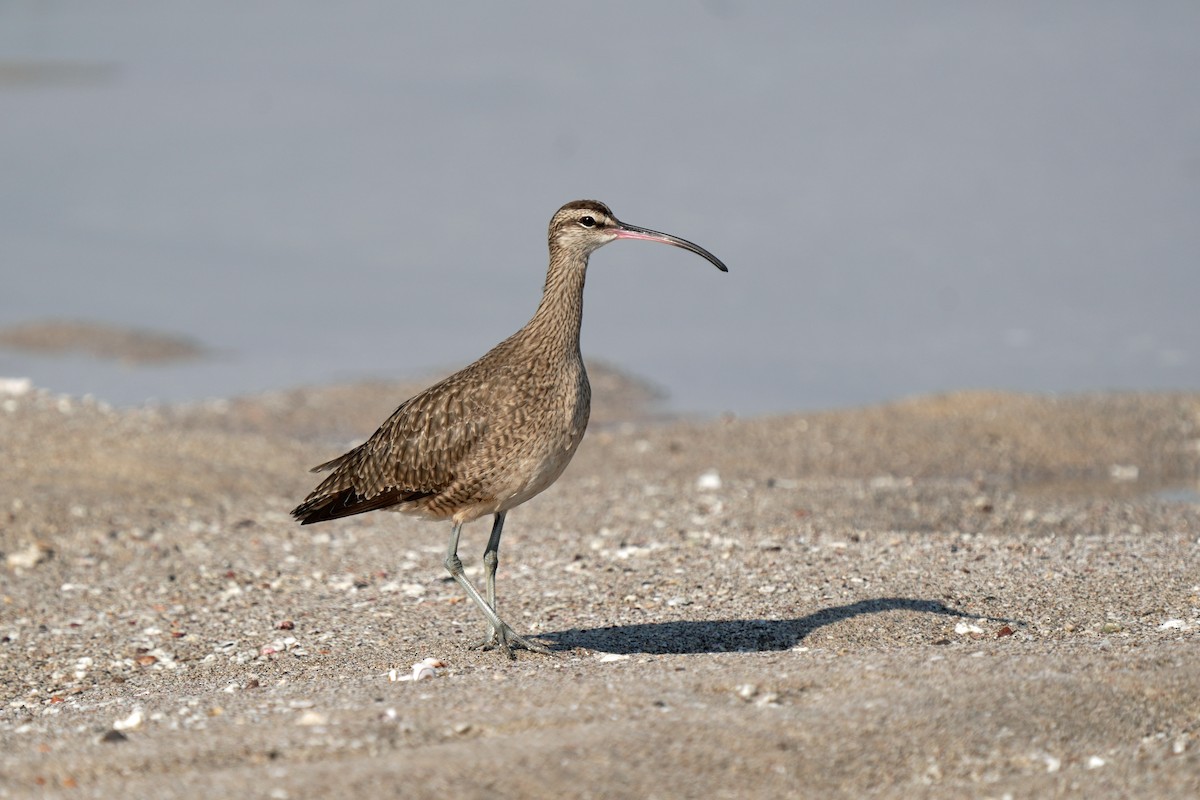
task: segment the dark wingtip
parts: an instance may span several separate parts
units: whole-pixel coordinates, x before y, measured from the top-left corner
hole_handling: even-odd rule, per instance
[[[328,519],[330,517],[321,514],[321,509],[313,508],[310,504],[306,503],[297,507],[290,512],[290,515],[302,525],[310,524]]]
[[[353,489],[346,489],[331,495],[320,496],[301,504],[291,512],[292,516],[304,525],[352,516],[374,510],[382,509],[431,496],[434,492],[413,491],[396,488],[391,488],[368,497],[359,494]]]
[[[302,525],[306,525],[338,518],[353,514],[353,491],[344,491],[335,495],[310,498],[289,513]]]
[[[306,525],[340,518],[353,515],[367,509],[359,507],[362,501],[351,490],[334,495],[318,498],[302,504],[293,510],[290,514],[302,525]]]

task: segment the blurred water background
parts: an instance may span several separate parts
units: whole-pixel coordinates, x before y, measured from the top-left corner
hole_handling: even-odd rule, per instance
[[[0,349],[0,375],[32,377],[37,385],[125,404],[220,397],[298,385],[426,375],[467,363],[524,323],[539,300],[546,259],[545,226],[559,204],[587,196],[607,201],[621,219],[695,240],[727,261],[728,276],[684,251],[637,242],[614,243],[591,258],[583,350],[664,386],[676,412],[746,414],[864,404],[912,394],[972,387],[1060,393],[1098,389],[1200,389],[1200,3],[1020,2],[831,3],[749,2],[462,3],[5,0],[0,9],[0,327],[44,319],[87,320],[189,336],[214,351],[209,358],[156,366]]]

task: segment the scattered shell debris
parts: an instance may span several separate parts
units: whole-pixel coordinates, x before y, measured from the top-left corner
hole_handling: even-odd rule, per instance
[[[681,758],[662,774],[699,783],[714,751],[748,760],[730,775],[748,795],[786,788],[809,773],[793,747],[806,744],[816,756],[852,756],[856,719],[880,716],[856,704],[878,698],[886,722],[900,725],[921,714],[918,691],[945,679],[946,719],[974,720],[978,708],[1044,702],[1076,687],[1101,698],[1101,713],[1082,699],[1045,716],[1004,709],[1015,735],[995,748],[955,750],[962,732],[915,724],[910,740],[877,754],[898,764],[913,783],[925,775],[959,789],[974,778],[1053,791],[1063,781],[1114,783],[1141,774],[1152,796],[1194,763],[1200,737],[1178,713],[1192,687],[1185,651],[1200,627],[1196,505],[1140,500],[1140,483],[1112,484],[1109,464],[1147,463],[1146,492],[1158,477],[1139,449],[1095,456],[1092,480],[1107,492],[1095,499],[1019,493],[992,477],[880,481],[872,492],[870,477],[905,465],[869,462],[847,477],[816,476],[809,453],[754,453],[772,429],[765,427],[726,460],[684,437],[682,455],[651,429],[657,461],[641,463],[614,443],[608,451],[627,472],[608,473],[595,452],[513,532],[545,552],[514,573],[523,629],[571,631],[575,652],[557,660],[456,657],[452,670],[434,657],[389,671],[387,652],[417,654],[465,614],[446,600],[459,592],[436,570],[445,538],[403,530],[397,552],[391,520],[348,522],[315,541],[287,515],[293,498],[242,485],[250,467],[225,455],[227,428],[212,432],[214,468],[180,488],[154,485],[161,455],[206,455],[206,442],[138,410],[107,419],[78,399],[60,419],[56,398],[33,387],[25,398],[0,395],[1,451],[19,482],[0,495],[0,653],[9,698],[0,704],[0,738],[8,737],[6,756],[25,776],[46,775],[49,792],[71,774],[86,795],[120,783],[126,770],[154,789],[211,767],[207,752],[255,766],[267,790],[284,786],[295,796],[310,764],[381,762],[452,734],[479,739],[488,759],[499,737],[575,735],[579,718],[639,726],[669,707],[682,725],[711,720],[707,736],[679,739],[670,725],[655,725]],[[455,728],[444,707],[503,689],[515,714],[497,727]],[[296,448],[253,438],[247,453],[263,463],[273,486],[296,480]],[[940,598],[966,614],[874,613],[891,596]],[[1154,693],[1112,691],[1102,677],[1108,663],[1143,671]],[[69,480],[58,485],[36,438],[59,435]],[[797,732],[794,723],[828,712],[829,733],[850,732],[846,745]],[[104,495],[129,463],[141,472],[127,495]],[[834,626],[796,621],[841,607],[851,615]],[[20,557],[39,539],[54,547],[30,568]],[[629,640],[621,652],[602,651],[610,626]],[[702,472],[717,466],[720,491],[700,490]],[[657,768],[648,760],[637,785],[654,787]],[[679,634],[680,652],[646,658]],[[96,452],[70,463],[90,435]],[[486,519],[473,528],[472,547],[486,537]],[[984,496],[995,510],[985,519],[976,510]],[[417,681],[411,689],[381,687],[387,681]],[[995,681],[983,696],[971,689]]]
[[[298,639],[293,636],[286,636],[261,646],[258,653],[260,656],[269,658],[286,652],[294,656],[301,657],[307,655],[307,651],[300,644]]]

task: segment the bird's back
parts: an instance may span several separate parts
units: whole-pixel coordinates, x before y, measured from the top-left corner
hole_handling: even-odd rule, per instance
[[[545,489],[561,474],[584,434],[590,409],[590,387],[578,352],[544,354],[524,328],[474,363],[406,401],[362,445],[313,469],[332,473],[291,513],[306,524],[387,508],[438,518],[452,517],[465,521],[514,507]]]

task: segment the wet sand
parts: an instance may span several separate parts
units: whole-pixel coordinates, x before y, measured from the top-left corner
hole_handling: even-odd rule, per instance
[[[129,365],[163,364],[202,358],[211,354],[200,344],[186,337],[156,331],[140,330],[89,321],[43,320],[15,325],[0,327],[0,348],[42,355],[84,354],[94,358],[117,360]]]
[[[472,651],[483,624],[441,567],[449,527],[382,512],[301,529],[287,513],[315,483],[306,470],[368,434],[413,387],[378,385],[322,388],[185,407],[119,411],[30,389],[0,396],[0,676],[0,797],[392,796],[415,797],[1195,797],[1200,781],[1200,395],[1116,394],[1058,398],[967,392],[840,412],[701,422],[655,419],[647,402],[621,403],[622,382],[615,379],[598,394],[596,422],[559,484],[509,515],[500,558],[501,614],[558,651],[556,658]],[[460,552],[476,581],[488,522],[468,526]],[[425,657],[444,662],[432,680],[397,680]]]

